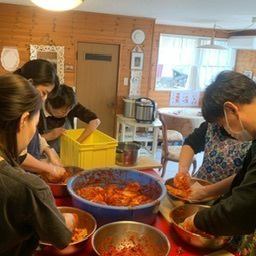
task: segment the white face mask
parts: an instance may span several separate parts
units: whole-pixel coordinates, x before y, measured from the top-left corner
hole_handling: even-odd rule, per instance
[[[233,131],[230,127],[229,123],[225,109],[224,108],[224,113],[227,126],[223,128],[232,136],[232,137],[240,141],[252,141],[254,139],[252,135],[245,129],[239,117],[239,122],[241,127],[241,131],[237,132]]]

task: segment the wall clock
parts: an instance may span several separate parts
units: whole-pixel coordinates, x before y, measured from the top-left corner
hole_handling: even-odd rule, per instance
[[[132,37],[131,35],[132,41],[136,44],[141,44],[143,43],[145,39],[145,35],[144,31],[143,31],[139,29],[136,30],[135,29],[132,33]]]

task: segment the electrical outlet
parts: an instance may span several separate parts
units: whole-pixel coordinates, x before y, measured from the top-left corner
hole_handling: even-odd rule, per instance
[[[126,77],[124,79],[124,86],[128,86],[129,84],[129,79],[130,78]]]

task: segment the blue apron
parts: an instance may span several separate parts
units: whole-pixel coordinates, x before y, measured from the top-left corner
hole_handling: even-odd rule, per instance
[[[40,143],[38,130],[37,129],[34,135],[27,148],[27,152],[31,154],[34,157],[39,160],[43,157],[42,156],[40,150]]]

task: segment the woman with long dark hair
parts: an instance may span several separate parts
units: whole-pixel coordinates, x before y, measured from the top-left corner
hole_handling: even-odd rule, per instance
[[[25,154],[20,160],[22,165],[25,169],[42,175],[47,177],[51,181],[61,178],[65,171],[61,164],[60,160],[57,154],[54,149],[50,148],[45,139],[41,137],[37,130],[34,136],[28,146],[27,150],[28,154]],[[57,91],[59,84],[59,80],[54,67],[49,61],[40,59],[32,60],[26,63],[19,69],[15,73],[29,80],[35,87],[39,92],[41,96],[43,101],[47,98],[49,94],[53,94]],[[50,163],[44,161],[40,161],[45,155]]]
[[[73,221],[70,215],[62,216],[56,207],[51,192],[45,182],[37,176],[24,171],[18,166],[19,154],[25,149],[36,132],[37,128],[42,100],[37,90],[25,79],[17,75],[12,74],[10,75],[0,76],[0,182],[1,186],[0,193],[0,218],[1,222],[0,229],[1,238],[0,241],[0,255],[31,255],[33,251],[37,246],[39,240],[50,243],[59,248],[63,248],[70,242],[72,225],[66,226],[65,219],[67,219],[67,223],[72,223]]]

